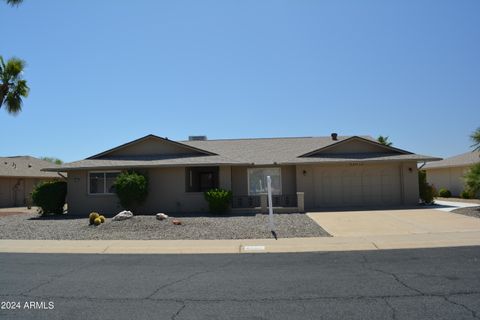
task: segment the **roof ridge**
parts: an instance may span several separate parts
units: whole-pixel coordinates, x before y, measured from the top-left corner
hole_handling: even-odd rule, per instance
[[[443,159],[446,160],[454,158],[463,156],[469,154],[473,154],[480,153],[480,150],[470,150],[472,151],[468,151],[460,154],[454,155]]]
[[[190,140],[179,140],[179,142],[195,142],[216,141],[225,141],[252,140],[270,140],[289,139],[293,139],[322,138],[331,139],[331,136],[299,136],[295,137],[270,137],[250,138],[229,138],[217,139],[197,140],[192,141]],[[347,135],[345,136],[338,136],[338,138],[352,137],[352,135]]]
[[[35,157],[28,155],[17,155],[15,156],[0,156],[0,158],[7,158],[11,159],[16,158],[35,158]]]

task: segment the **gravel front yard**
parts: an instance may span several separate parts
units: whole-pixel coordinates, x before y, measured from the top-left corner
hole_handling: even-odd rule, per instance
[[[480,206],[476,207],[469,207],[456,209],[452,211],[451,212],[464,215],[473,217],[480,218]]]
[[[256,214],[235,216],[181,215],[172,215],[182,221],[182,226],[176,226],[172,224],[172,217],[163,221],[156,220],[155,216],[139,215],[124,221],[113,221],[109,219],[103,224],[99,226],[89,226],[88,218],[72,218],[67,216],[59,217],[52,216],[48,217],[41,217],[36,214],[25,214],[0,217],[0,239],[41,239],[64,240],[89,240],[93,239],[116,240],[150,240],[157,239],[161,240],[192,239],[238,239],[273,238],[268,228],[268,215]],[[275,214],[276,231],[279,238],[302,237],[326,237],[331,236],[305,214]]]

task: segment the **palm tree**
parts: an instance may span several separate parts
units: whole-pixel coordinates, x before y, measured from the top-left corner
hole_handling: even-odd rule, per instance
[[[387,136],[385,137],[381,135],[377,138],[377,141],[381,144],[388,146],[391,146],[392,144],[392,142],[388,141],[389,137]]]
[[[27,97],[29,92],[29,88],[26,81],[22,77],[23,70],[25,66],[25,61],[15,58],[10,59],[5,63],[2,56],[0,56],[0,108],[4,105],[8,113],[12,114],[16,114],[21,111],[23,97]]]
[[[475,130],[470,136],[471,140],[475,143],[470,147],[474,148],[474,151],[480,151],[480,127]]]

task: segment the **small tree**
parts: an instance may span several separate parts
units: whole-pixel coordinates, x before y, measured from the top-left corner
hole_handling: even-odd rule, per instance
[[[67,183],[64,181],[49,181],[40,184],[36,186],[32,193],[32,198],[33,202],[36,206],[40,207],[40,213],[43,214],[53,213],[58,214],[63,214],[63,210],[65,203],[67,191]]]
[[[121,206],[126,210],[130,210],[132,211],[137,208],[144,203],[148,195],[148,180],[146,176],[137,172],[131,171],[127,172],[122,172],[116,179],[114,185],[116,193],[120,201]]]
[[[419,185],[419,195],[421,200],[425,203],[430,204],[434,202],[435,190],[432,185],[429,184],[426,180],[426,171],[422,170],[421,169],[418,173]]]
[[[473,197],[475,197],[480,190],[480,163],[477,163],[470,168],[464,177],[466,188],[469,194]]]
[[[63,164],[63,161],[61,159],[53,157],[42,157],[39,159],[46,161],[59,165]]]

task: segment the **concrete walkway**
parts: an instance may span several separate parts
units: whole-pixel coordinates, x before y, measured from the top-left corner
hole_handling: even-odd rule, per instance
[[[435,200],[435,204],[431,207],[437,210],[449,212],[459,208],[471,207],[475,207],[480,206],[480,204],[473,200],[470,202],[453,201],[443,200]]]

